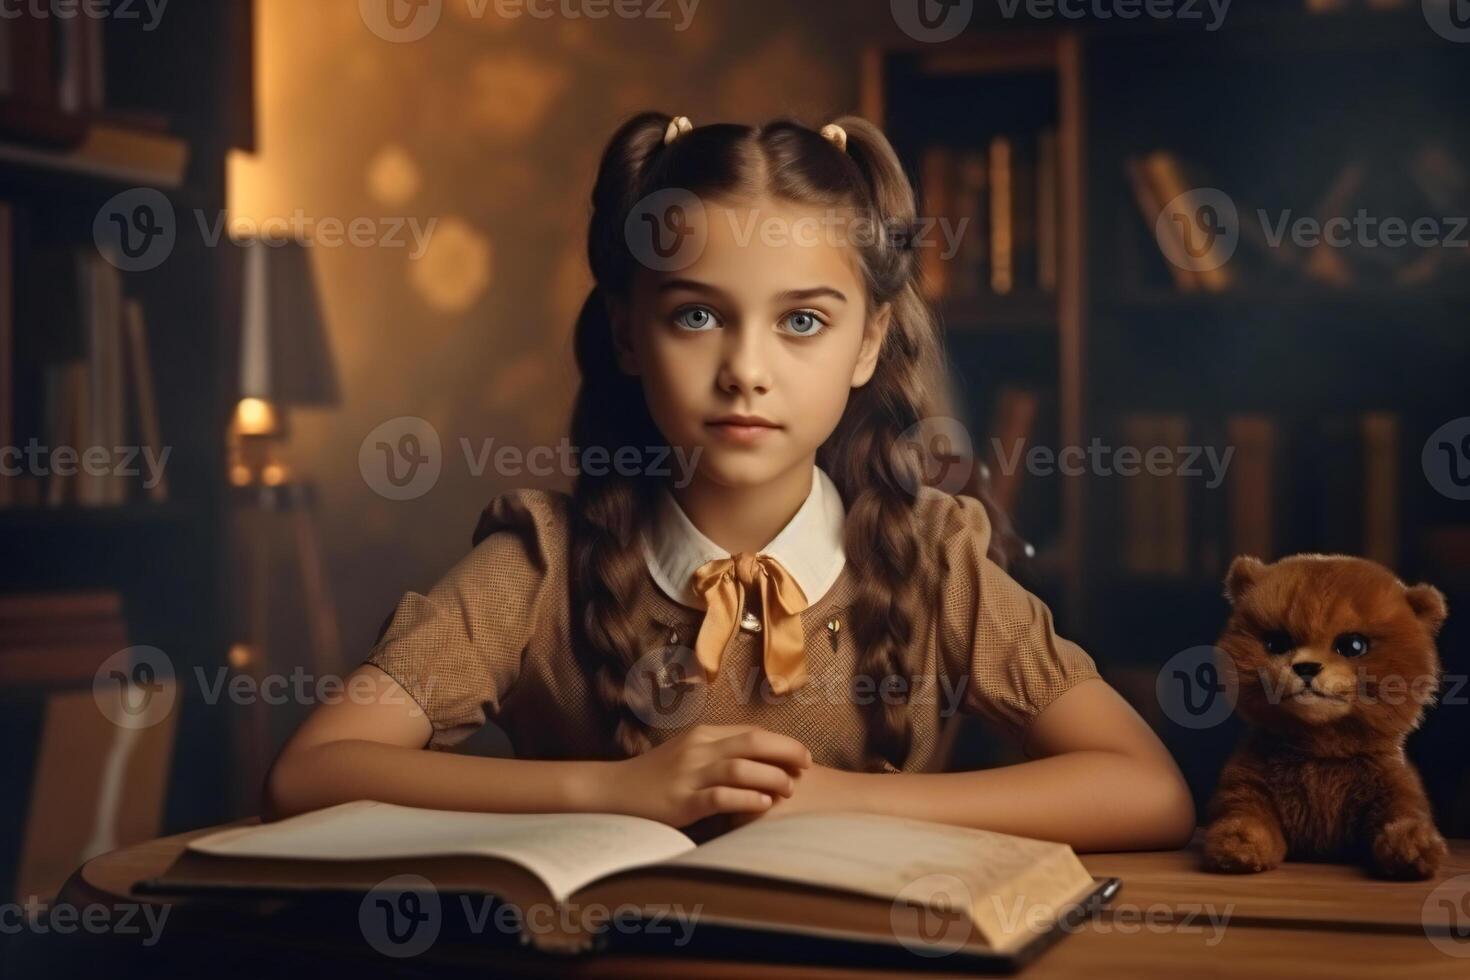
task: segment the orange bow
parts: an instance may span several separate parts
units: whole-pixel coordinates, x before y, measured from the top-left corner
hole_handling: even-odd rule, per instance
[[[693,589],[706,600],[708,609],[696,640],[695,653],[710,680],[716,675],[720,658],[736,630],[744,607],[746,587],[758,585],[761,600],[764,640],[764,667],[773,692],[782,695],[806,682],[804,633],[799,613],[808,607],[808,600],[796,582],[778,561],[764,554],[742,552],[727,558],[715,559],[702,564],[693,574]]]

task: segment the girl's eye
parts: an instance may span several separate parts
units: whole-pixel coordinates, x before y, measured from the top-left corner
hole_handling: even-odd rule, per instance
[[[1274,655],[1284,654],[1293,649],[1295,645],[1290,635],[1284,631],[1278,630],[1265,633],[1262,637],[1262,643],[1267,652]]]
[[[708,308],[696,306],[684,309],[675,314],[674,321],[677,325],[693,331],[702,331],[713,325],[715,321],[714,315]]]
[[[787,315],[783,321],[791,328],[792,332],[799,336],[811,336],[821,332],[826,325],[814,311],[798,310]]]
[[[1369,640],[1360,633],[1346,633],[1337,637],[1334,643],[1334,651],[1344,657],[1357,657],[1366,654],[1369,648]]]

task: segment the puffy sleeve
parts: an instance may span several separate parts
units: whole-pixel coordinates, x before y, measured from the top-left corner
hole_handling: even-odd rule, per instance
[[[547,606],[552,578],[548,571],[559,535],[557,505],[551,493],[519,489],[496,497],[484,510],[473,538],[475,546],[424,595],[410,590],[398,601],[388,626],[365,660],[387,673],[411,696],[433,726],[430,749],[449,749],[498,716],[503,700],[517,679],[528,644]]]
[[[942,660],[949,676],[965,686],[962,709],[997,722],[1023,746],[1032,720],[1056,698],[1077,684],[1099,675],[1094,661],[1080,646],[1056,634],[1050,609],[986,556],[992,528],[983,506],[977,498],[960,495],[942,501],[941,538],[947,569],[942,587],[939,633]]]

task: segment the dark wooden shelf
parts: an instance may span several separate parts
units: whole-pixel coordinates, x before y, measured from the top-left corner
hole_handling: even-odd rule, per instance
[[[1328,307],[1358,310],[1415,308],[1441,306],[1461,317],[1470,302],[1470,289],[1458,284],[1417,287],[1368,287],[1333,289],[1310,285],[1296,287],[1246,288],[1215,292],[1178,292],[1163,290],[1148,290],[1099,298],[1095,308],[1104,313],[1198,313],[1218,310],[1233,313],[1251,309],[1304,309]]]
[[[190,147],[184,140],[163,133],[103,123],[86,126],[82,141],[74,147],[61,147],[12,139],[0,139],[0,167],[63,174],[72,179],[83,178],[121,186],[143,185],[162,189],[182,187],[189,165]]]

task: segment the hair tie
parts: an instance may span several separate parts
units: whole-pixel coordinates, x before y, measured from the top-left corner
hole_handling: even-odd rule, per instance
[[[845,152],[847,144],[847,133],[842,127],[834,123],[823,126],[820,132],[823,137],[833,144],[840,150]]]
[[[682,115],[673,118],[669,123],[664,136],[664,145],[669,145],[683,135],[691,131],[693,126],[688,117]]]

